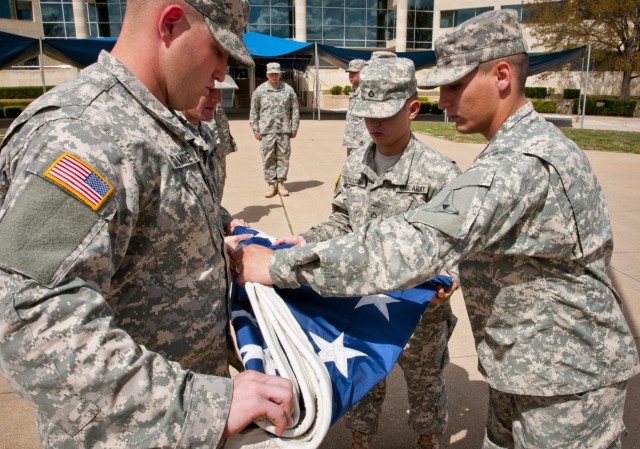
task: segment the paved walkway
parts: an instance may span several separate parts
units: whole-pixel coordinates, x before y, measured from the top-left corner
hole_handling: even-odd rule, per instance
[[[294,141],[288,187],[291,197],[265,199],[262,195],[266,187],[262,177],[258,146],[244,117],[232,117],[231,129],[241,151],[228,157],[228,177],[223,203],[232,214],[243,218],[254,226],[276,236],[303,231],[328,216],[334,183],[344,161],[345,153],[340,144],[344,124],[342,120],[303,121],[298,136]],[[640,227],[640,155],[589,152],[588,156],[603,186],[612,218],[616,247],[611,266],[611,276],[624,299],[628,320],[633,329],[637,344],[640,344],[640,303],[635,299],[640,287],[640,238],[636,232]],[[462,295],[458,291],[451,300],[459,321],[450,344],[451,362],[446,373],[450,399],[448,433],[442,438],[443,448],[476,449],[481,445],[486,409],[487,386],[477,369],[477,358]],[[391,374],[378,437],[375,442],[375,449],[393,449],[412,448],[416,437],[407,424],[407,410],[406,387],[400,370],[395,369]],[[33,411],[0,379],[0,449],[30,449],[39,447],[33,423]],[[640,375],[631,381],[627,401],[625,420],[629,433],[623,441],[623,449],[640,449]],[[475,144],[457,144],[420,135],[421,140],[456,160],[462,169],[466,169],[484,146]],[[338,422],[330,431],[321,449],[349,449],[350,436],[342,422]],[[640,121],[633,119],[633,130],[640,131]]]

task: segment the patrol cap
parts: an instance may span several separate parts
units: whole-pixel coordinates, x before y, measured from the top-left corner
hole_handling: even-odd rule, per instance
[[[433,88],[437,86],[447,85],[459,80],[471,72],[483,62],[527,52],[528,48],[517,18],[517,11],[510,9],[499,9],[486,12],[464,22],[449,32],[439,37],[434,44],[437,60],[436,66],[420,83],[421,88]]]
[[[364,66],[366,62],[365,60],[359,59],[354,59],[349,62],[348,68],[344,71],[349,72],[360,72],[360,71]]]
[[[372,61],[378,59],[393,58],[397,58],[397,56],[395,53],[388,51],[373,51],[370,57],[370,61]]]
[[[232,89],[236,90],[240,88],[238,86],[235,82],[231,76],[227,74],[225,77],[224,81],[222,82],[215,81],[215,88],[218,89]]]
[[[230,57],[242,65],[250,67],[254,66],[254,62],[242,38],[243,33],[246,26],[250,11],[250,6],[247,0],[184,0],[204,15],[205,20],[213,36],[229,54]]]
[[[276,62],[271,62],[266,65],[266,72],[267,74],[276,73],[282,73],[280,64]]]
[[[352,112],[353,116],[368,118],[386,118],[391,117],[398,113],[408,99],[417,92],[417,86],[414,63],[410,60],[405,58],[384,58],[382,59],[370,60],[360,73],[360,95],[354,105]]]

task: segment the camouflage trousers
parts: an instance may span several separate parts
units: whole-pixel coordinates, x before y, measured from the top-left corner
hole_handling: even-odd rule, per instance
[[[263,134],[260,146],[262,158],[264,177],[265,181],[270,184],[274,183],[278,180],[286,180],[289,167],[289,160],[291,152],[290,139],[288,134],[274,133],[272,134]]]
[[[427,308],[418,326],[398,359],[398,364],[402,369],[407,384],[410,409],[409,424],[414,431],[420,434],[440,435],[445,432],[448,416],[448,397],[445,384],[444,369],[449,361],[447,345],[456,323],[457,319],[452,313],[450,303],[447,301],[436,306]],[[345,414],[345,424],[351,431],[372,435],[377,433],[381,411],[386,391],[386,380],[384,379]]]
[[[627,381],[577,394],[546,397],[509,394],[489,388],[489,408],[483,449],[544,449],[548,448],[567,449],[621,449],[621,436],[625,429],[622,418],[624,407]]]

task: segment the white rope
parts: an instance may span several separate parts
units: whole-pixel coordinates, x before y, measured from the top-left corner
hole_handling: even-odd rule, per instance
[[[296,408],[292,414],[294,424],[279,438],[263,438],[254,434],[247,438],[235,437],[226,442],[225,448],[244,447],[264,448],[273,447],[291,449],[315,449],[321,444],[330,426],[332,410],[332,388],[327,368],[317,355],[303,330],[285,303],[273,289],[260,284],[246,283],[245,288],[255,316],[279,374],[292,382],[295,394],[299,399],[296,403]],[[267,419],[260,419],[255,421],[258,426],[269,432],[274,432],[274,426]]]

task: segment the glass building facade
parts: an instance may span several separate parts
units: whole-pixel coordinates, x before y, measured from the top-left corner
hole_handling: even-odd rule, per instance
[[[370,48],[386,48],[389,41],[396,38],[396,10],[388,8],[388,0],[306,0],[306,41],[341,47]],[[251,13],[247,30],[284,38],[295,38],[295,4],[294,0],[251,0]],[[408,0],[407,48],[431,49],[433,40],[434,0]]]
[[[96,3],[87,3],[87,19],[90,37],[117,37],[122,27],[122,22],[126,7],[126,0],[96,0]]]

